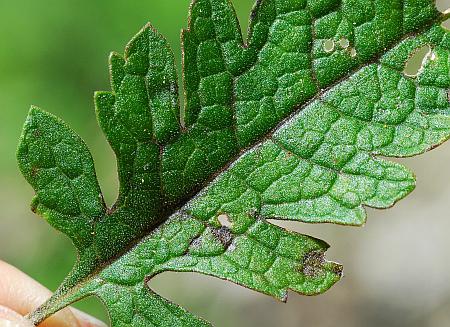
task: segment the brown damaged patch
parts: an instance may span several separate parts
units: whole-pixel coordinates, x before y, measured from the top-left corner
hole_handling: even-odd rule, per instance
[[[302,271],[305,276],[312,277],[317,277],[324,273],[324,269],[323,265],[326,263],[325,258],[325,253],[322,251],[313,251],[304,256],[303,262]]]
[[[340,279],[343,275],[343,266],[340,264],[332,262],[325,261],[325,251],[317,250],[318,251],[313,251],[305,255],[303,259],[301,271],[306,276],[315,278],[323,275],[326,271],[330,271]]]
[[[208,229],[215,239],[221,243],[226,250],[232,244],[233,240],[233,235],[228,227],[223,226],[219,228],[208,227]],[[198,248],[202,246],[203,240],[203,234],[201,234],[196,237],[190,242],[189,248]]]
[[[190,246],[189,247],[197,248],[201,246],[202,240],[201,241],[201,236],[199,236],[195,238],[190,242]]]
[[[32,201],[30,207],[32,212],[36,214],[38,213],[37,210],[38,209],[39,201],[37,197],[38,196],[35,196]]]
[[[336,263],[333,265],[332,272],[340,278],[344,277],[343,276],[343,265],[337,264]]]
[[[228,248],[232,242],[233,240],[233,236],[229,228],[224,226],[221,226],[223,227],[217,229],[212,227],[211,232],[215,237],[215,238],[221,242],[225,248]]]
[[[42,134],[40,130],[37,128],[33,130],[32,135],[36,138],[37,138],[41,137],[41,133]]]
[[[289,159],[295,155],[290,151],[287,151],[285,157],[287,159]]]
[[[37,178],[36,177],[39,171],[39,168],[38,168],[34,166],[33,166],[31,170],[31,175],[33,178]]]

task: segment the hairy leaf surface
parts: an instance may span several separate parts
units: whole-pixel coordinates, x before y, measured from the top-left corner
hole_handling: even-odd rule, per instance
[[[95,93],[95,105],[99,124],[116,155],[120,187],[117,201],[110,209],[106,206],[96,178],[92,157],[83,141],[59,119],[37,108],[32,108],[26,121],[18,152],[19,168],[37,193],[31,207],[53,226],[71,238],[80,256],[73,270],[50,300],[28,316],[36,326],[50,315],[73,302],[90,295],[98,296],[108,308],[113,326],[205,326],[209,324],[162,298],[149,289],[148,280],[164,271],[197,272],[221,278],[286,301],[289,289],[308,296],[324,292],[342,277],[342,266],[325,260],[326,243],[308,236],[288,231],[269,223],[269,219],[292,220],[309,223],[331,223],[359,226],[366,221],[365,207],[389,208],[415,188],[415,176],[406,168],[385,158],[414,156],[431,149],[450,138],[449,88],[450,34],[440,25],[447,17],[436,10],[434,0],[259,0],[252,11],[248,38],[245,42],[230,0],[194,0],[190,9],[188,29],[182,32],[184,111],[180,112],[177,75],[172,52],[166,40],[148,24],[128,43],[123,56],[112,52],[110,59],[111,91]],[[431,48],[416,77],[404,73],[407,60],[424,45]]]

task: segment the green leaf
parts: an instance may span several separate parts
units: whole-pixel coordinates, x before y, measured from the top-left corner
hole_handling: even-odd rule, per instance
[[[30,111],[19,146],[18,155],[20,169],[36,192],[33,209],[73,240],[80,256],[72,272],[49,300],[28,317],[35,324],[73,302],[90,295],[98,296],[108,308],[113,326],[202,326],[208,324],[152,292],[147,284],[153,276],[166,271],[197,272],[221,278],[286,301],[289,289],[308,296],[324,292],[342,277],[342,266],[325,260],[326,243],[308,236],[287,231],[270,223],[269,219],[293,220],[310,223],[332,223],[360,226],[366,221],[365,207],[388,208],[410,193],[415,187],[415,176],[406,168],[385,158],[413,156],[429,150],[450,138],[449,74],[450,34],[440,25],[448,16],[437,12],[433,0],[259,0],[251,15],[248,41],[244,41],[230,0],[195,0],[191,6],[188,30],[182,32],[183,53],[184,111],[180,113],[174,57],[165,39],[147,24],[127,46],[124,56],[114,53],[110,55],[111,92],[96,92],[95,101],[98,121],[116,155],[120,187],[118,199],[111,209],[105,206],[95,175],[91,155],[80,138],[58,119],[36,108]],[[426,45],[431,49],[416,77],[403,73],[409,58]]]
[[[114,283],[104,282],[97,291],[97,293],[108,307],[110,312],[112,326],[184,326],[188,327],[207,326],[211,326],[208,323],[194,316],[173,303],[171,303],[150,291],[141,283],[135,287],[121,286]],[[124,307],[129,310],[123,310]]]
[[[92,158],[84,142],[59,119],[34,107],[30,111],[26,122],[17,155],[20,168],[24,176],[37,192],[32,204],[32,210],[43,217],[57,229],[68,235],[72,240],[79,251],[83,252],[94,240],[93,233],[95,229],[95,224],[106,214],[106,209],[96,177]]]

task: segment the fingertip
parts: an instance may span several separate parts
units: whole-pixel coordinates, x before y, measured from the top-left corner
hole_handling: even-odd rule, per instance
[[[35,309],[51,296],[51,292],[43,286],[16,268],[0,260],[0,276],[3,276],[0,280],[0,308],[4,308],[0,312],[0,319],[6,320],[10,319],[10,326],[0,320],[0,327],[6,326],[11,327],[15,326],[22,327],[22,325],[17,325],[18,322],[23,323],[28,323],[24,327],[34,326],[20,315],[26,315]],[[65,308],[43,321],[39,326],[46,327],[105,327],[106,325],[100,321],[77,310],[72,308]],[[11,319],[15,319],[16,325],[12,325]],[[10,309],[1,306],[6,304]]]
[[[17,313],[12,310],[2,306],[0,306],[0,327],[35,327],[29,321]]]

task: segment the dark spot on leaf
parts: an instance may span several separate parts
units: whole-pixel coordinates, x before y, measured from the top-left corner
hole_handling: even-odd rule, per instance
[[[35,138],[39,138],[41,135],[41,131],[38,129],[34,129],[33,131],[33,135]]]
[[[201,238],[200,236],[195,238],[191,241],[190,246],[190,247],[194,247],[197,248],[201,246]]]
[[[32,201],[31,204],[31,211],[36,214],[37,212],[37,208],[39,204],[39,201],[37,196],[35,196]]]
[[[325,262],[324,256],[324,252],[322,251],[313,251],[305,255],[305,256],[303,260],[303,268],[302,270],[303,274],[309,277],[318,277],[322,272],[323,274],[323,265]]]
[[[343,266],[339,264],[335,264],[332,269],[332,272],[338,276],[341,277],[343,276]]]
[[[36,177],[38,172],[39,172],[39,168],[38,168],[34,166],[33,166],[31,170],[31,175],[34,179]]]
[[[250,18],[251,21],[255,20],[257,17],[257,12],[259,12],[255,9],[251,11]],[[257,0],[256,4],[255,4],[254,8],[259,8],[261,6],[262,0]]]
[[[211,229],[211,233],[227,248],[231,243],[233,239],[232,233],[228,227],[222,226],[221,228],[215,229],[217,228]]]

